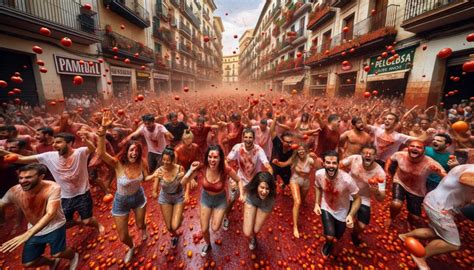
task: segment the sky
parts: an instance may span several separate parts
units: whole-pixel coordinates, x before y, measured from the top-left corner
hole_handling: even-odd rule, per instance
[[[238,49],[239,39],[246,29],[254,28],[256,24],[261,11],[263,8],[265,0],[213,0],[217,7],[216,11],[214,13],[215,16],[220,16],[222,19],[224,27],[223,40],[223,53],[225,56],[233,54],[233,50],[239,53]],[[234,39],[234,35],[238,35],[238,39]]]

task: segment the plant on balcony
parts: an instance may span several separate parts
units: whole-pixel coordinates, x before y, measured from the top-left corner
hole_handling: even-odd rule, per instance
[[[276,24],[272,31],[273,38],[274,37],[278,37],[278,36],[280,33],[280,27],[277,25]]]
[[[317,6],[315,10],[310,14],[309,18],[309,22],[307,26],[307,29],[309,29],[316,23],[325,15],[330,12],[330,8],[327,4],[321,6]]]

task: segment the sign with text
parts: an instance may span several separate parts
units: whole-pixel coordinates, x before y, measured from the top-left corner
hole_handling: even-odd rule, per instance
[[[56,72],[59,74],[76,75],[90,76],[99,77],[101,76],[101,72],[100,63],[96,61],[92,61],[86,60],[77,59],[54,55],[55,61]]]
[[[415,47],[404,48],[406,49],[395,50],[399,57],[394,60],[390,52],[388,57],[378,60],[379,56],[375,56],[370,58],[370,69],[368,73],[369,76],[374,76],[385,73],[390,72],[405,71],[411,69],[414,57]],[[393,59],[392,62],[388,59]]]
[[[110,69],[111,75],[114,76],[131,77],[132,75],[132,69],[128,68],[126,68],[115,66],[111,66]]]
[[[150,72],[142,71],[138,71],[137,69],[136,74],[137,78],[145,79],[149,79],[151,78],[151,74]]]

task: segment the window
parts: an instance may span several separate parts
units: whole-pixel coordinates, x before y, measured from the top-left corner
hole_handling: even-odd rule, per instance
[[[343,39],[350,40],[353,38],[354,17],[354,16],[354,13],[350,15],[343,20],[343,27],[348,27],[348,32],[343,32]]]
[[[331,30],[329,30],[323,34],[322,43],[322,52],[330,48],[331,40]]]
[[[155,48],[155,52],[161,55],[161,44],[157,43],[154,43]]]

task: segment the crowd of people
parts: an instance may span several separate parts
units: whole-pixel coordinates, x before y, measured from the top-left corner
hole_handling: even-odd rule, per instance
[[[199,188],[199,219],[204,242],[200,253],[205,258],[212,249],[211,234],[221,228],[228,230],[230,222],[229,216],[236,201],[243,203],[243,233],[248,240],[248,249],[255,250],[258,246],[258,235],[275,206],[276,197],[289,192],[293,200],[292,211],[293,236],[300,239],[299,213],[310,189],[315,190],[314,219],[321,218],[325,241],[321,248],[322,256],[330,256],[337,242],[349,227],[353,245],[359,247],[363,241],[361,237],[373,216],[370,205],[390,199],[389,216],[384,225],[389,228],[396,223],[404,205],[408,211],[409,231],[400,232],[399,238],[434,239],[425,246],[426,253],[423,257],[411,256],[420,269],[429,269],[426,258],[460,249],[461,241],[454,217],[459,214],[474,220],[474,119],[472,115],[474,101],[464,100],[447,110],[439,106],[406,108],[399,100],[374,97],[370,99],[311,97],[272,92],[222,91],[222,93],[184,93],[180,96],[147,97],[145,101],[116,99],[103,103],[78,97],[67,101],[67,109],[60,114],[48,113],[48,108],[7,105],[1,108],[0,131],[0,218],[3,223],[5,209],[13,204],[18,216],[24,215],[29,229],[0,246],[0,252],[9,252],[23,244],[22,265],[28,268],[48,265],[54,270],[61,258],[70,260],[70,269],[76,269],[80,255],[66,245],[66,230],[73,226],[91,226],[102,234],[105,228],[94,215],[91,185],[99,187],[98,192],[112,204],[112,214],[120,241],[129,248],[122,261],[129,263],[133,260],[136,246],[129,232],[130,211],[134,214],[141,241],[147,241],[149,235],[145,217],[151,206],[142,185],[143,181],[153,181],[152,198],[156,199],[173,249],[180,248],[179,231],[184,218],[184,205],[190,201],[190,192]],[[451,125],[461,120],[470,128],[461,130]],[[44,255],[46,245],[50,245],[51,257]]]

